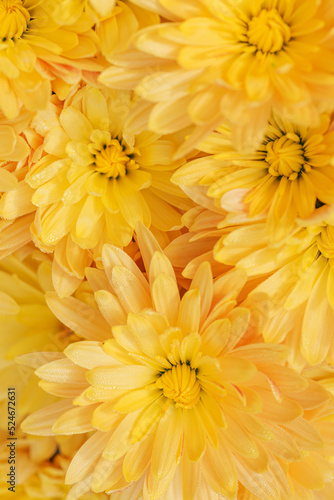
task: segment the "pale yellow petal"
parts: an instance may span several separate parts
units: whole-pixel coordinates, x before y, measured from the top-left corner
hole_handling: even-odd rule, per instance
[[[87,305],[83,302],[73,297],[67,297],[61,300],[54,292],[47,292],[46,297],[48,305],[57,318],[69,327],[69,328],[88,340],[103,340],[111,337],[111,330],[108,324],[97,310]]]
[[[129,390],[144,387],[154,382],[157,377],[157,372],[152,368],[146,366],[134,365],[124,366],[116,368],[99,367],[95,368],[88,373],[87,376],[88,381],[93,385],[99,385],[103,387],[111,387],[122,390],[128,389]]]

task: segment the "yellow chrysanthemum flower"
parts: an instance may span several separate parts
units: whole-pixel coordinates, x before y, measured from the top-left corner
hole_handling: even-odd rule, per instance
[[[178,152],[182,155],[226,119],[232,122],[236,140],[241,145],[258,143],[273,107],[301,124],[311,125],[317,118],[316,108],[325,109],[328,104],[333,107],[334,60],[333,37],[334,8],[331,0],[239,0],[193,1],[187,0],[135,0],[144,7],[153,7],[171,22],[141,30],[132,40],[138,52],[131,51],[112,60],[120,67],[112,67],[106,70],[101,77],[101,81],[116,88],[135,88],[147,103],[138,105],[142,113],[141,120],[146,116],[149,129],[159,133],[171,133],[193,123],[194,132]]]
[[[209,155],[195,160],[180,168],[172,177],[172,181],[180,185],[190,186],[199,183],[208,186],[208,195],[215,198],[220,206],[225,207],[225,195],[229,192],[228,201],[234,196],[240,204],[239,193],[243,192],[243,202],[251,217],[266,213],[270,238],[276,241],[286,236],[293,228],[297,217],[309,218],[319,204],[334,204],[334,128],[332,118],[328,113],[321,116],[319,126],[310,128],[285,120],[274,114],[269,123],[262,143],[255,152],[238,153],[232,146],[230,129],[221,127],[198,147]]]
[[[18,430],[15,443],[15,473],[11,484],[8,474],[9,470],[8,457],[7,436],[5,432],[0,431],[1,442],[0,449],[0,494],[2,499],[29,500],[46,499],[65,500],[69,491],[70,487],[65,484],[65,474],[72,457],[85,440],[85,436],[57,437],[58,438],[27,436]],[[87,493],[88,489],[83,487],[81,493],[81,500],[107,500],[107,496],[103,494],[98,496],[93,493]]]
[[[120,248],[105,245],[102,256],[106,275],[100,283],[95,274],[103,271],[91,270],[87,277],[92,283],[97,304],[102,314],[90,308],[83,314],[82,304],[72,297],[61,299],[52,293],[48,294],[48,305],[55,314],[88,340],[74,344],[65,349],[63,359],[41,366],[36,373],[42,379],[57,386],[65,396],[68,387],[76,386],[75,396],[26,418],[22,428],[37,435],[43,420],[43,434],[73,434],[97,430],[75,456],[67,470],[66,483],[74,485],[72,498],[82,482],[89,483],[94,492],[106,491],[114,498],[118,498],[115,492],[123,490],[124,500],[154,500],[178,494],[191,499],[213,498],[216,494],[228,499],[237,499],[239,483],[257,495],[260,500],[292,498],[292,492],[286,476],[287,467],[299,462],[305,454],[317,459],[317,450],[324,446],[321,433],[312,422],[308,412],[332,414],[331,395],[318,383],[311,383],[304,377],[285,366],[286,350],[283,346],[253,342],[257,334],[252,310],[236,305],[238,295],[246,279],[242,272],[235,271],[213,281],[209,263],[203,263],[196,273],[189,289],[181,298],[172,266],[146,227],[138,223],[137,236],[146,270],[145,275]]]
[[[279,245],[271,245],[265,220],[242,223],[238,229],[232,230],[217,243],[214,250],[215,257],[218,261],[244,269],[249,276],[262,276],[263,283],[255,289],[268,294],[272,303],[270,320],[263,332],[265,340],[271,342],[284,342],[290,347],[289,362],[299,369],[303,367],[306,361],[313,366],[326,360],[330,364],[334,364],[334,337],[333,333],[334,309],[333,281],[334,277],[333,265],[334,245],[334,221],[333,206],[324,206],[316,210],[312,218],[302,221],[289,238]]]
[[[131,93],[84,87],[60,110],[57,126],[51,127],[45,138],[44,148],[47,153],[32,168],[26,177],[28,184],[35,190],[31,201],[38,207],[32,231],[35,243],[44,251],[55,251],[55,258],[60,267],[79,282],[83,279],[85,267],[100,257],[103,244],[110,243],[123,247],[131,242],[135,225],[138,220],[143,221],[146,226],[152,226],[161,231],[181,228],[181,213],[191,207],[192,203],[182,191],[170,182],[171,173],[181,164],[171,160],[180,138],[171,136],[162,136],[145,131],[133,136],[125,124],[131,105]]]
[[[45,108],[51,96],[51,86],[50,81],[54,80],[54,91],[58,86],[62,87],[62,81],[71,84],[79,81],[81,77],[81,70],[96,71],[102,70],[103,66],[92,59],[97,51],[98,38],[92,29],[93,21],[84,12],[73,24],[66,26],[62,26],[55,22],[53,16],[53,11],[57,2],[61,6],[64,2],[24,0],[0,0],[0,107],[8,118],[14,118],[19,112],[20,102],[28,109],[34,111]]]
[[[332,417],[326,412],[320,412],[315,409],[310,411],[310,417],[314,426],[322,435],[326,444],[316,455],[312,454],[306,454],[299,462],[291,463],[288,467],[288,476],[292,491],[291,499],[298,500],[309,498],[313,500],[331,500],[334,495],[334,485],[333,476],[334,472],[333,459],[333,436],[330,423],[328,426],[328,421],[332,421]],[[334,395],[334,375],[333,368],[328,366],[322,366],[322,367],[304,370],[303,374],[313,385],[315,381],[320,384]],[[240,500],[258,500],[257,494],[253,494],[241,487],[240,494]]]
[[[96,33],[99,37],[99,47],[103,55],[108,58],[117,53],[124,51],[129,46],[132,35],[141,28],[160,23],[160,16],[136,5],[130,1],[110,0],[65,0],[55,7],[54,18],[61,24],[70,24],[77,20],[84,10],[94,20]]]

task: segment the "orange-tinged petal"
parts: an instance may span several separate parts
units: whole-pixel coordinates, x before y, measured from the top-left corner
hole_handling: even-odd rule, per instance
[[[263,409],[261,413],[262,417],[271,421],[280,424],[292,421],[299,417],[303,415],[303,410],[301,406],[296,402],[292,399],[283,397],[282,402],[278,402],[271,392],[260,388],[257,390],[262,398],[263,404]]]
[[[220,367],[222,371],[219,380],[223,382],[239,383],[244,382],[250,379],[255,375],[257,371],[256,367],[253,363],[249,361],[244,359],[231,356],[222,356],[219,360]]]

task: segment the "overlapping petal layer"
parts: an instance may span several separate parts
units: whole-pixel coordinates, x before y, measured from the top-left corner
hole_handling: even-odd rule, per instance
[[[273,108],[294,119],[300,124],[310,125],[319,119],[318,112],[333,106],[332,92],[333,80],[333,35],[332,31],[334,11],[330,0],[319,2],[315,0],[268,0],[232,2],[228,0],[213,2],[199,0],[195,2],[167,0],[137,0],[136,3],[161,13],[169,22],[146,28],[135,35],[133,42],[134,48],[111,60],[118,66],[108,68],[99,79],[114,88],[135,88],[146,103],[138,103],[137,112],[141,114],[141,121],[145,117],[149,129],[159,133],[170,133],[193,124],[193,132],[187,142],[179,150],[179,154],[189,151],[207,134],[227,119],[233,124],[234,138],[239,146],[255,146],[261,140],[266,123]],[[134,112],[132,121],[137,122],[137,117]]]
[[[73,393],[66,414],[61,403],[30,416],[23,425],[24,430],[38,434],[37,422],[49,413],[49,428],[43,427],[43,434],[77,434],[92,429],[97,431],[77,453],[67,471],[66,480],[75,490],[82,481],[89,483],[95,492],[124,490],[124,498],[140,498],[135,488],[143,489],[143,499],[158,499],[176,485],[186,494],[189,483],[193,483],[193,498],[204,498],[215,493],[231,499],[237,498],[238,486],[242,485],[262,500],[284,498],[293,498],[286,471],[306,455],[313,464],[324,446],[322,435],[313,421],[319,415],[331,415],[333,410],[332,396],[317,382],[313,382],[286,366],[287,350],[282,346],[257,342],[256,313],[249,302],[238,305],[237,298],[246,280],[243,272],[228,273],[213,282],[209,264],[205,262],[200,265],[188,290],[180,295],[173,268],[144,224],[137,225],[137,236],[146,272],[142,272],[126,253],[116,247],[105,245],[102,256],[107,281],[105,286],[94,285],[96,303],[100,311],[95,319],[86,313],[76,313],[80,302],[74,298],[60,299],[54,293],[48,294],[48,304],[56,316],[86,340],[69,346],[61,359],[41,366],[36,373],[41,379],[58,387],[58,394],[66,394],[66,387],[74,381],[77,388]],[[320,487],[317,481],[310,486],[311,490]],[[332,466],[323,458],[330,472]]]

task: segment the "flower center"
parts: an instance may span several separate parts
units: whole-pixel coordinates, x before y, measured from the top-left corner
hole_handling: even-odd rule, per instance
[[[170,369],[163,373],[156,383],[159,388],[163,390],[164,396],[173,400],[177,404],[174,406],[189,409],[193,408],[199,402],[201,388],[198,380],[196,376],[196,371],[186,364],[177,364]]]
[[[289,26],[284,21],[276,9],[263,9],[258,16],[253,17],[248,24],[247,36],[249,44],[256,47],[260,51],[264,53],[274,53],[280,51],[284,45],[290,40],[291,34]]]
[[[323,256],[329,259],[334,259],[334,226],[330,225],[325,225],[327,226],[323,227],[320,233],[317,238],[317,245],[319,250]]]
[[[5,42],[9,39],[16,39],[20,38],[27,28],[28,23],[30,20],[30,16],[29,12],[23,5],[22,0],[0,0],[0,40]]]
[[[306,163],[303,146],[300,142],[300,138],[295,134],[289,133],[277,139],[267,143],[263,151],[265,155],[265,160],[269,166],[268,173],[276,177],[285,176],[291,181],[296,179],[301,171],[308,171],[312,168]]]
[[[100,173],[108,175],[109,178],[116,178],[125,176],[129,170],[133,170],[139,168],[135,161],[131,157],[132,155],[130,151],[126,146],[122,145],[118,139],[113,139],[108,131],[95,130],[91,137],[92,142],[88,147],[89,152],[93,155],[94,160],[93,162],[94,170]]]

